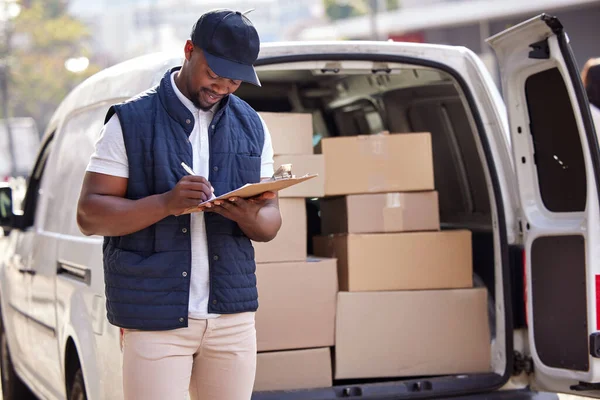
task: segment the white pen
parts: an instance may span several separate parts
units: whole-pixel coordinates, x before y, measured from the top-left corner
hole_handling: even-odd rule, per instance
[[[182,162],[181,165],[189,175],[195,176],[196,175],[192,169],[184,162]],[[209,200],[209,201],[215,198],[214,191],[214,187],[211,187],[212,192],[213,192],[211,197]]]
[[[182,166],[189,175],[195,175],[194,171],[184,162],[181,163]]]

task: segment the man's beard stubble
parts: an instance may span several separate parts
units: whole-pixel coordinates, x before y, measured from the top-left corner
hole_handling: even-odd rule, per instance
[[[191,97],[193,98],[191,100],[195,107],[205,112],[211,110],[214,105],[207,106],[203,106],[200,102],[201,90],[200,91],[196,91]]]

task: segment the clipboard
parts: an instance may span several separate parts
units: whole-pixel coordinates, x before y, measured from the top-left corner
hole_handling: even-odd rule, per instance
[[[290,171],[291,165],[283,165],[271,179],[256,183],[251,184],[247,184],[239,188],[199,204],[198,206],[187,209],[183,214],[185,214],[204,211],[206,204],[219,200],[225,200],[232,197],[249,198],[259,195],[266,192],[277,192],[284,189],[309,180],[318,176],[318,174],[307,175],[300,177],[293,176]]]

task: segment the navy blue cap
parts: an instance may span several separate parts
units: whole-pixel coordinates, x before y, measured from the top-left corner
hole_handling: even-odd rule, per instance
[[[247,82],[261,87],[261,85],[253,66],[258,57],[260,46],[260,40],[257,32],[250,20],[240,12],[227,9],[221,9],[208,12],[202,15],[192,29],[191,40],[195,46],[203,50],[207,62],[212,71],[222,77]]]

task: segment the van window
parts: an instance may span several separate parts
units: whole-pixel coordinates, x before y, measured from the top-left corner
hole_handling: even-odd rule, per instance
[[[548,210],[554,212],[577,212],[584,211],[586,206],[587,184],[582,145],[580,140],[578,128],[570,99],[562,76],[556,67],[533,75],[527,79],[525,86],[530,119],[530,127],[534,148],[534,162],[537,170],[540,192],[543,203]],[[517,162],[530,162],[525,157]]]
[[[14,168],[15,177],[28,177],[35,162],[35,158],[40,145],[40,139],[37,127],[33,118],[10,118],[9,120],[14,149],[10,149],[6,121],[4,119],[0,124],[0,180],[5,180],[11,173]],[[11,152],[13,152],[16,165],[11,166]]]
[[[62,126],[55,148],[55,153],[52,161],[53,171],[51,180],[47,186],[48,198],[44,229],[51,232],[73,235],[81,235],[76,222],[76,208],[85,171],[90,157],[94,150],[95,142],[99,136],[108,107],[103,105],[76,114],[69,118]]]
[[[42,146],[35,164],[28,181],[26,194],[23,203],[23,213],[24,219],[22,228],[24,229],[34,225],[35,219],[42,181],[47,162],[54,144],[54,133],[52,133]]]
[[[381,133],[385,129],[383,121],[381,117],[381,112],[372,101],[361,99],[346,106],[334,111],[333,115],[340,136],[349,136]]]
[[[486,186],[484,171],[481,167],[483,161],[479,155],[474,137],[476,135],[469,121],[468,112],[464,105],[459,92],[453,84],[445,82],[414,88],[402,88],[387,92],[382,96],[386,106],[390,132],[431,132],[434,159],[435,185],[440,194],[439,200],[440,214],[443,221],[448,222],[464,219],[467,215],[477,218],[487,218],[490,214],[490,201]]]

